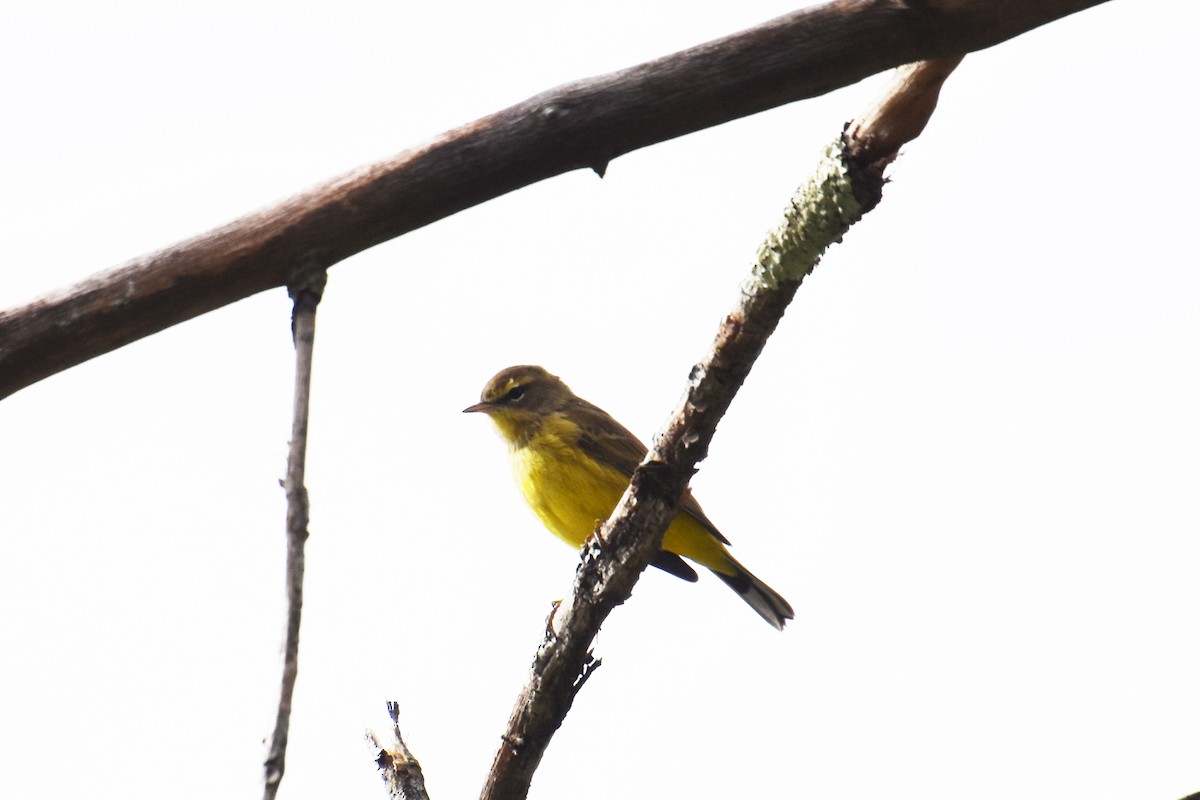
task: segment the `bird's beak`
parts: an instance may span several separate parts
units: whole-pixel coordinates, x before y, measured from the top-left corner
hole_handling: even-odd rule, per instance
[[[485,401],[481,401],[464,409],[462,413],[487,412],[494,408],[493,404]]]

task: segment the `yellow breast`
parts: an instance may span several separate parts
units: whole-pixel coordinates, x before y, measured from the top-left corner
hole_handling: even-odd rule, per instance
[[[575,548],[579,548],[601,522],[609,517],[629,483],[629,478],[617,469],[598,463],[576,446],[578,428],[563,416],[553,414],[525,444],[512,446],[510,453],[514,476],[528,504],[550,531]],[[720,572],[729,574],[733,568],[728,551],[709,531],[688,514],[679,514],[664,536],[663,548]]]
[[[556,414],[524,445],[511,449],[511,462],[515,478],[527,502],[548,529],[575,548],[580,547],[596,526],[610,515],[628,484],[628,478],[616,470],[600,465],[575,446],[577,430],[573,424]]]

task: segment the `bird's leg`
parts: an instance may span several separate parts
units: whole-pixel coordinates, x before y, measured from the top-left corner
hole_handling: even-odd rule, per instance
[[[555,637],[554,628],[554,622],[555,616],[561,605],[562,599],[552,601],[552,608],[546,620],[546,624],[544,638],[544,642],[549,642]]]
[[[606,519],[596,519],[593,529],[585,541],[585,545],[589,548],[594,546],[601,547],[605,544],[603,533],[603,527]]]

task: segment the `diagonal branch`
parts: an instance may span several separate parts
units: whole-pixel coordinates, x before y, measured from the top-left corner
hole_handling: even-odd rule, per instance
[[[97,274],[72,287],[0,313],[0,399],[53,374],[168,327],[262,291],[288,284],[295,269],[325,268],[373,246],[487,200],[563,172],[588,167],[602,174],[610,160],[639,148],[842,87],[901,64],[987,47],[1105,0],[839,0],[783,16],[751,29],[617,72],[564,85],[446,133],[428,143],[340,177],[297,196],[196,237]]]
[[[590,648],[599,627],[614,607],[627,600],[637,579],[661,547],[664,532],[676,514],[679,497],[706,451],[718,424],[799,287],[826,249],[880,201],[884,169],[896,156],[901,145],[918,135],[933,112],[942,83],[962,58],[957,56],[902,68],[886,98],[830,146],[810,181],[798,190],[777,229],[770,232],[750,276],[742,286],[742,301],[725,319],[708,354],[693,369],[685,397],[634,476],[619,505],[585,551],[570,603],[556,611],[557,624],[537,653],[530,678],[518,698],[481,797],[487,800],[519,800],[527,795],[532,777],[550,740],[563,721],[577,693],[597,665]]]

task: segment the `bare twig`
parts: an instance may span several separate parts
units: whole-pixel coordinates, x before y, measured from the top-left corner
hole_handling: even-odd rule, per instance
[[[290,722],[292,698],[298,672],[298,648],[303,594],[304,548],[308,533],[309,512],[308,497],[304,481],[316,310],[323,292],[326,275],[322,268],[301,272],[297,280],[288,286],[293,302],[292,330],[296,353],[293,422],[286,477],[283,484],[287,501],[286,536],[286,570],[287,612],[282,679],[276,720],[264,766],[264,799],[274,800],[283,776]]]
[[[378,736],[372,731],[367,732],[367,740],[377,751],[376,761],[393,800],[428,800],[422,768],[404,741],[398,723],[398,703],[390,700],[387,704],[388,712],[393,724],[393,742],[389,747],[382,744]]]
[[[580,687],[595,667],[590,645],[607,614],[628,598],[640,574],[661,547],[663,533],[675,515],[680,495],[704,455],[720,421],[798,288],[830,244],[839,241],[850,225],[878,203],[883,185],[883,167],[895,157],[902,143],[918,135],[935,107],[938,91],[960,56],[904,69],[883,103],[831,145],[811,180],[798,190],[779,227],[768,235],[751,276],[744,284],[741,302],[725,319],[707,356],[693,369],[685,397],[638,470],[620,504],[587,549],[577,573],[573,597],[556,612],[555,631],[538,650],[531,675],[515,706],[481,797],[487,800],[515,800],[525,797],[544,750],[567,714]]]
[[[365,249],[515,189],[584,166],[602,173],[611,159],[640,148],[801,99],[819,95],[898,65],[987,47],[1104,0],[923,0],[841,0],[792,13],[748,30],[618,72],[562,86],[444,134],[426,144],[335,179],[298,196],[161,251],[141,257],[20,307],[0,312],[0,398],[76,364],[252,294],[287,284],[296,263],[325,268]]]

